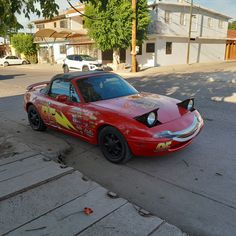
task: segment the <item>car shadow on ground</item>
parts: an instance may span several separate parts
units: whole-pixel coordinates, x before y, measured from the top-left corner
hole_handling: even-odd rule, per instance
[[[11,75],[0,75],[0,81],[14,79],[19,76],[23,76],[27,74],[13,74]]]

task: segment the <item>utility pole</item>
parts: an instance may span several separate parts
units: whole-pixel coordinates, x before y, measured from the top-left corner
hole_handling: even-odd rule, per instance
[[[191,0],[190,13],[189,29],[188,41],[187,56],[187,64],[189,64],[190,54],[190,48],[191,38],[192,24],[193,8],[193,0]]]
[[[132,21],[132,53],[131,51],[132,57],[132,72],[137,72],[137,68],[136,55],[137,54],[136,51],[136,38],[137,28],[136,24],[137,10],[137,6],[136,1],[138,0],[132,0],[132,8],[134,16],[134,17]]]

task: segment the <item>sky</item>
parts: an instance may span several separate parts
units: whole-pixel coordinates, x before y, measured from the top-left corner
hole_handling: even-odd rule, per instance
[[[236,19],[236,0],[194,0],[194,3],[211,9],[222,13],[230,16]],[[18,17],[21,24],[25,26],[33,20],[37,19],[37,17],[33,15],[32,16],[30,20],[26,19],[23,15],[23,14]],[[66,0],[56,0],[57,4],[60,6],[60,10],[63,10],[70,7]],[[76,2],[78,2],[78,0],[71,0],[71,2],[72,4]],[[177,0],[167,0],[165,1],[177,2]],[[152,3],[155,0],[148,0],[148,2]],[[187,0],[189,1],[191,0]]]

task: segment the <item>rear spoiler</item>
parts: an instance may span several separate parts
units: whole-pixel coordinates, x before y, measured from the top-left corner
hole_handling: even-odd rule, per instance
[[[45,82],[41,82],[30,85],[26,88],[28,92],[29,91],[32,90],[34,88],[40,87],[44,87],[48,85],[50,82],[51,81],[43,81]]]

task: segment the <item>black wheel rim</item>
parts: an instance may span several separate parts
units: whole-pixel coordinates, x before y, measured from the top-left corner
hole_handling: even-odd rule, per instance
[[[105,135],[103,139],[103,146],[105,150],[110,157],[115,160],[115,159],[119,159],[121,157],[123,148],[122,144],[120,140],[116,135],[112,133],[109,133]]]
[[[36,110],[30,110],[29,112],[29,116],[28,114],[30,122],[34,127],[38,127],[40,123],[40,121],[38,113],[37,114]]]

